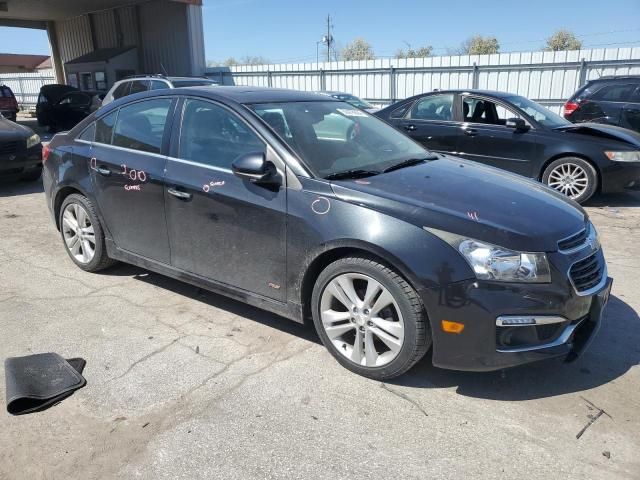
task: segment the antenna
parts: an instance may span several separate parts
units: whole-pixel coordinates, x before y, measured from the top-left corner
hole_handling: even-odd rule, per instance
[[[164,66],[161,61],[160,65],[163,72],[165,76],[168,76],[168,74]]]

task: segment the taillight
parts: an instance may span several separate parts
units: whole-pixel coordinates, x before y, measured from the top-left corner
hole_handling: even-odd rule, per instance
[[[43,165],[47,160],[50,153],[51,153],[51,149],[48,143],[44,144],[43,143],[42,152],[42,159]]]
[[[569,101],[565,103],[564,108],[564,116],[567,117],[571,115],[574,111],[578,109],[580,103],[574,102]]]

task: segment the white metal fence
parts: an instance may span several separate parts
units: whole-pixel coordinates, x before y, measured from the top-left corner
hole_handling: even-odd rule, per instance
[[[438,89],[474,88],[507,91],[525,96],[541,103],[554,111],[559,112],[563,103],[587,80],[603,76],[640,75],[640,47],[618,48],[552,52],[543,51],[481,55],[446,56],[411,59],[382,59],[366,61],[238,66],[227,68],[210,68],[206,74],[226,85],[267,86],[311,91],[318,90],[337,90],[356,95],[378,105],[385,105],[410,96]]]
[[[22,111],[27,111],[34,110],[36,104],[39,91],[43,85],[48,84],[55,83],[55,78],[52,68],[33,73],[14,73],[0,74],[0,83],[9,86],[13,92]]]

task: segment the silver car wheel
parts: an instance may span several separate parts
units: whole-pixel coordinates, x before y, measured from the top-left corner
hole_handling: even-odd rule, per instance
[[[549,175],[548,181],[548,185],[553,188],[573,199],[579,198],[586,192],[589,186],[589,180],[586,171],[581,166],[574,163],[562,163],[554,168]]]
[[[369,367],[378,367],[388,364],[399,354],[404,342],[404,324],[400,308],[390,292],[379,282],[368,276],[356,273],[346,273],[333,278],[325,287],[320,300],[320,316],[324,330],[331,342],[342,355],[358,365]]]
[[[64,240],[68,249],[71,254],[79,263],[88,264],[93,258],[95,254],[96,242],[94,228],[91,222],[89,215],[83,206],[77,203],[70,203],[64,210],[62,218],[62,228]]]

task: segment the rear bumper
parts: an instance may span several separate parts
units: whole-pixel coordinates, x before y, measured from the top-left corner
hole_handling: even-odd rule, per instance
[[[621,192],[627,189],[640,189],[640,163],[633,163],[611,162],[611,165],[602,169],[601,174],[602,186],[601,191],[604,193],[610,193]]]
[[[427,289],[421,292],[430,317],[433,339],[433,365],[442,368],[473,371],[488,371],[512,367],[551,358],[563,358],[567,361],[575,360],[587,347],[599,328],[603,310],[607,302],[612,282],[612,278],[607,278],[601,288],[590,296],[577,296],[569,291],[561,291],[555,284],[526,286],[515,284],[499,285],[470,280],[450,285],[444,289]],[[539,327],[500,327],[496,325],[498,317],[506,315],[560,316],[567,320],[562,323],[542,326],[550,335],[539,341],[520,346],[506,346],[500,342],[516,328],[519,335],[527,329],[535,329]],[[459,334],[444,333],[440,325],[441,319],[464,323],[464,330]]]

